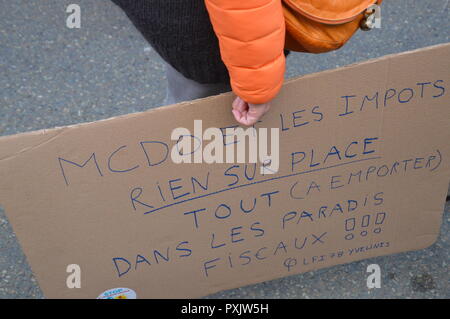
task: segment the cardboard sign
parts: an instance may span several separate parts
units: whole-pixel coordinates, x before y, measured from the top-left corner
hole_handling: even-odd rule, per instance
[[[232,93],[100,121],[9,136],[0,138],[0,200],[45,295],[51,298],[108,298],[133,296],[139,298],[178,298],[203,296],[219,291],[376,256],[424,248],[432,244],[438,236],[450,174],[450,59],[450,44],[446,44],[394,55],[287,81],[274,102],[271,110],[255,128],[279,128],[280,150],[280,166],[277,174],[265,174],[258,163],[175,164],[169,155],[179,141],[170,139],[173,129],[181,127],[194,131],[194,120],[202,120],[203,127],[227,128],[236,124],[230,113]],[[224,149],[236,146],[229,143]]]

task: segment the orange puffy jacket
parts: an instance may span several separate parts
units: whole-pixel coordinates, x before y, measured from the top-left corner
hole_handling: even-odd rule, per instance
[[[257,104],[268,102],[276,96],[283,83],[285,68],[284,44],[285,40],[285,25],[281,0],[204,0],[215,32],[219,40],[220,50],[222,59],[228,70],[230,77],[231,86],[235,94],[247,102]]]

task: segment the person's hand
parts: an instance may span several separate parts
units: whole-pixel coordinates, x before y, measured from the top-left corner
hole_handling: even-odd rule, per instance
[[[256,123],[270,108],[270,102],[262,104],[256,104],[248,103],[243,100],[239,97],[236,98],[232,104],[232,112],[237,122],[246,126],[250,126]]]

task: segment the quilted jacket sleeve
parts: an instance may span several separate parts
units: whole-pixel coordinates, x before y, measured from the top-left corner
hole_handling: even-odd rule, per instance
[[[285,29],[281,0],[204,0],[215,32],[218,37],[222,59],[228,70],[232,88],[235,94],[239,96],[247,102],[258,104],[267,102],[276,96],[283,83],[285,67],[284,45]]]

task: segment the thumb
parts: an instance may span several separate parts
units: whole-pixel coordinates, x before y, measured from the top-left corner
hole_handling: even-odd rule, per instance
[[[245,124],[248,125],[252,125],[259,121],[265,113],[269,110],[270,106],[270,104],[266,103],[264,104],[249,104],[249,109],[246,115]]]
[[[250,126],[256,123],[263,116],[266,111],[266,106],[264,105],[259,105],[249,104],[249,109],[242,112],[237,111],[239,110],[234,110],[232,111],[237,121],[241,124],[248,126]]]

